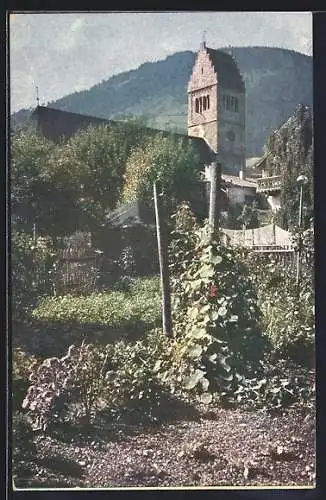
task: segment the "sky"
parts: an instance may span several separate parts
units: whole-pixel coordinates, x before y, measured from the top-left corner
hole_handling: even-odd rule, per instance
[[[84,90],[116,74],[136,68],[145,62],[161,60],[174,53],[188,50],[197,51],[205,30],[206,45],[215,48],[227,46],[267,46],[285,48],[312,55],[312,13],[306,12],[215,12],[152,12],[52,13],[11,13],[9,19],[10,91],[11,113],[23,108],[30,108],[36,106],[36,86],[38,86],[40,104],[45,105],[49,102],[74,92]]]

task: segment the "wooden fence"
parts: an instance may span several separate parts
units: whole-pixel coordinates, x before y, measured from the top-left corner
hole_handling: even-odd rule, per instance
[[[56,294],[75,293],[90,293],[96,290],[96,286],[101,255],[96,252],[91,246],[89,238],[79,233],[78,238],[70,240],[65,248],[59,250],[57,256],[55,280],[55,286]]]

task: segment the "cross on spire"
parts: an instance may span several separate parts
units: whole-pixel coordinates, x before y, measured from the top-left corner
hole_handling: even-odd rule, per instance
[[[207,30],[204,30],[202,36],[202,41],[200,45],[200,49],[203,50],[206,48],[206,36]]]
[[[39,97],[38,86],[36,86],[36,96],[37,106],[39,106],[39,100],[40,102]]]

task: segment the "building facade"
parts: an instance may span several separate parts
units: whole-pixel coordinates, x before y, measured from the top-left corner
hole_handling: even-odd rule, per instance
[[[203,42],[200,47],[188,86],[188,136],[201,137],[205,139],[213,151],[218,154],[218,160],[222,166],[222,172],[233,175],[237,175],[245,169],[245,84],[233,57],[227,53],[209,48]]]

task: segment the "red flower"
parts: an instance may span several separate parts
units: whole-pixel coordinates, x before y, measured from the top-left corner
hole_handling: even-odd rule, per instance
[[[211,285],[210,288],[209,293],[210,297],[216,297],[217,291],[217,287],[215,285]]]

